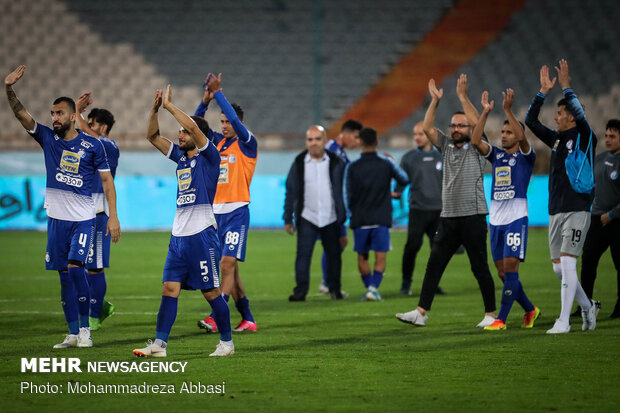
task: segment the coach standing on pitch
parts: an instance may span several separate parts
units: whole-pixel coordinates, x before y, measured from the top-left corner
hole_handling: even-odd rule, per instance
[[[432,100],[426,113],[423,126],[425,134],[444,156],[444,168],[442,192],[442,210],[439,225],[428,262],[417,309],[395,315],[399,320],[417,326],[426,326],[427,314],[431,307],[437,287],[445,269],[456,250],[462,244],[466,249],[473,273],[477,280],[482,294],[485,310],[485,318],[476,326],[485,327],[493,323],[495,319],[495,304],[494,285],[487,261],[487,225],[485,216],[489,214],[483,189],[483,171],[485,160],[470,142],[471,126],[478,121],[478,115],[467,95],[467,80],[465,75],[460,75],[457,85],[457,93],[465,112],[457,112],[452,116],[450,125],[451,133],[450,138],[434,127],[435,118],[440,99],[443,95],[443,89],[437,90],[434,79],[429,80],[429,90]]]

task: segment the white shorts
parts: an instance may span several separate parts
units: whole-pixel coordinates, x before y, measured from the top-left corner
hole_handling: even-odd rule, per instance
[[[559,213],[550,216],[549,227],[549,243],[550,255],[552,260],[559,260],[562,254],[567,254],[577,257],[580,255],[584,245],[586,236],[590,225],[590,212],[586,211],[576,211],[574,212]]]

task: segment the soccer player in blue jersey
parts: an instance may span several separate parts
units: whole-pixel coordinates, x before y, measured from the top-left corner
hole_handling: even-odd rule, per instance
[[[242,319],[233,331],[238,332],[258,330],[254,319],[239,271],[239,261],[243,262],[245,257],[249,226],[250,186],[258,157],[258,147],[256,137],[243,125],[243,111],[239,105],[229,103],[223,93],[221,87],[221,73],[217,76],[210,73],[205,80],[205,92],[203,98],[195,112],[195,116],[203,117],[211,100],[215,99],[222,112],[220,117],[222,134],[209,129],[208,138],[213,141],[221,155],[220,172],[216,194],[213,204],[222,251],[221,256],[222,291],[227,302],[231,294]],[[218,331],[212,314],[198,321],[198,326],[208,333]]]
[[[523,127],[517,120],[511,110],[514,94],[513,89],[507,89],[503,94],[503,108],[507,117],[502,130],[501,149],[482,140],[484,129],[488,116],[494,105],[494,101],[489,102],[486,90],[482,96],[482,114],[472,133],[471,142],[484,157],[491,163],[493,179],[489,219],[492,256],[500,278],[504,281],[499,316],[484,330],[506,330],[506,319],[515,300],[525,309],[523,328],[532,328],[541,311],[531,303],[524,291],[518,275],[519,263],[525,261],[528,230],[528,215],[527,192],[536,156],[525,136]]]
[[[350,161],[344,149],[351,149],[360,147],[359,137],[359,133],[362,128],[362,124],[354,119],[349,119],[343,123],[339,135],[335,138],[327,141],[325,149],[335,153],[347,166]],[[319,293],[329,296],[330,293],[327,281],[327,260],[325,251],[322,256],[322,264],[323,278],[321,284],[319,284]],[[340,244],[343,251],[348,243],[347,230],[346,223],[341,226]],[[342,296],[347,296],[347,292],[341,291]]]
[[[545,64],[540,70],[540,90],[533,99],[525,118],[525,123],[536,136],[546,145],[551,148],[551,154],[549,176],[549,246],[553,270],[561,282],[561,314],[547,334],[561,334],[570,332],[571,327],[569,319],[573,301],[577,300],[582,310],[582,330],[594,330],[600,303],[589,299],[579,282],[577,274],[577,260],[583,248],[590,223],[590,212],[594,193],[577,193],[570,183],[566,170],[565,161],[577,146],[585,153],[590,141],[593,152],[597,144],[597,138],[586,119],[584,110],[570,84],[570,79],[567,60],[562,59],[556,67],[558,81],[564,96],[557,104],[557,112],[554,119],[557,125],[557,130],[549,129],[538,120],[538,115],[548,93],[555,86],[556,76],[551,81],[548,68]]]
[[[92,332],[99,329],[103,321],[115,311],[114,305],[104,299],[107,288],[105,273],[105,268],[109,268],[110,250],[111,239],[110,234],[106,235],[106,228],[108,220],[109,208],[105,199],[100,178],[96,177],[93,189],[93,199],[96,210],[96,220],[94,237],[86,264],[89,276],[90,294],[90,327]],[[76,102],[78,114],[77,118],[78,128],[89,135],[97,137],[103,145],[105,149],[112,176],[114,178],[118,164],[119,150],[114,140],[109,139],[108,135],[115,122],[114,116],[108,110],[100,108],[93,108],[88,115],[88,121],[81,115],[92,102],[90,91],[81,95]]]
[[[110,216],[106,232],[111,234],[112,241],[117,242],[121,233],[116,211],[116,192],[104,148],[99,140],[75,129],[76,111],[75,102],[67,97],[59,97],[54,101],[51,112],[53,129],[36,122],[18,99],[12,87],[24,74],[26,67],[22,65],[5,78],[5,87],[10,107],[21,124],[43,149],[47,176],[45,202],[48,218],[48,240],[45,258],[47,270],[55,270],[59,272],[61,287],[61,301],[69,332],[62,343],[56,344],[53,348],[92,347],[89,323],[89,287],[84,266],[91,246],[95,221],[95,208],[92,197],[92,187],[98,171],[109,206]]]
[[[163,154],[177,164],[176,176],[178,185],[176,203],[177,207],[166,262],[164,267],[162,297],[157,319],[155,341],[144,348],[132,350],[135,355],[141,357],[166,357],[168,337],[177,314],[178,299],[181,289],[195,290],[199,289],[212,308],[215,321],[220,332],[220,341],[215,350],[210,356],[226,356],[234,353],[228,305],[221,295],[218,266],[220,255],[220,249],[212,203],[215,195],[219,173],[220,156],[216,147],[207,139],[208,125],[204,119],[197,117],[191,118],[172,104],[171,86],[168,85],[163,101],[163,107],[171,113],[179,123],[181,127],[178,137],[179,145],[159,135],[158,111],[162,103],[162,90],[157,90],[148,125],[147,138]]]

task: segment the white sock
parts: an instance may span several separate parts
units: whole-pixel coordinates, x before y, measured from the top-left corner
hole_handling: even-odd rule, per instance
[[[561,280],[562,280],[562,273],[561,264],[559,263],[552,263],[553,265],[553,270],[557,277]]]
[[[160,339],[155,339],[154,344],[155,345],[165,349],[167,346],[167,342],[164,341]]]
[[[587,310],[592,306],[591,302],[585,293],[578,280],[577,269],[577,257],[562,256],[561,259],[562,285],[561,292],[561,307],[560,320],[568,324],[574,300],[578,300],[577,301],[583,310]]]

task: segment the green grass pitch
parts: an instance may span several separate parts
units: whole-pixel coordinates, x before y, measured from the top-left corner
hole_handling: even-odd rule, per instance
[[[475,327],[484,315],[480,293],[465,255],[454,256],[440,284],[449,294],[436,297],[426,328],[417,328],[399,322],[393,314],[415,308],[429,251],[427,241],[419,255],[414,276],[414,297],[399,296],[401,255],[406,233],[392,231],[393,250],[388,255],[388,266],[381,290],[384,302],[357,301],[363,290],[350,244],[343,257],[343,287],[351,296],[338,303],[316,293],[320,278],[319,247],[315,250],[310,296],[304,303],[290,303],[286,300],[292,289],[296,239],[282,232],[251,231],[246,262],[240,266],[259,332],[233,335],[237,353],[227,358],[209,358],[219,338],[199,330],[195,322],[210,310],[199,292],[182,291],[177,319],[169,339],[168,358],[155,361],[187,362],[185,373],[20,373],[21,358],[44,357],[79,357],[83,369],[88,362],[154,362],[150,359],[136,359],[130,351],[154,336],[156,316],[160,301],[161,279],[169,233],[126,233],[112,251],[112,267],[107,273],[108,299],[116,305],[117,313],[103,323],[102,329],[93,333],[93,349],[52,350],[52,345],[61,341],[67,330],[60,305],[58,274],[44,271],[45,233],[30,232],[0,232],[0,351],[1,411],[6,412],[42,411],[126,412],[172,411],[286,412],[290,411],[377,412],[467,412],[618,411],[620,400],[620,320],[608,319],[616,299],[616,277],[608,251],[601,260],[595,294],[603,304],[595,331],[581,332],[581,319],[573,319],[573,333],[553,337],[545,334],[560,312],[560,284],[551,269],[545,230],[530,230],[527,261],[519,271],[527,294],[543,313],[532,330],[520,329],[523,311],[515,302],[505,332],[485,332]],[[168,384],[174,387],[176,394],[68,394],[68,382],[99,385]],[[180,393],[183,383],[225,385],[225,394]],[[21,391],[22,382],[63,386],[63,394],[33,394]],[[501,287],[492,266],[498,305]],[[240,317],[231,304],[231,320],[234,328]]]

